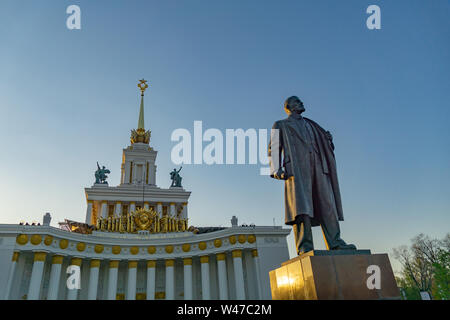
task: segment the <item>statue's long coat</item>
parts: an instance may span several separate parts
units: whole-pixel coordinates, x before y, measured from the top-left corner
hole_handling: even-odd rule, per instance
[[[313,195],[307,190],[312,190],[305,185],[307,179],[302,179],[302,175],[311,175],[310,166],[306,164],[306,161],[310,161],[309,154],[311,147],[309,142],[303,137],[299,131],[294,118],[290,117],[275,122],[272,129],[277,129],[280,131],[272,130],[271,139],[269,146],[269,156],[271,171],[271,177],[277,172],[281,164],[287,176],[285,183],[285,223],[291,225],[295,223],[296,216],[302,214],[308,214],[311,218],[312,225],[316,226],[320,224],[317,218],[321,213],[318,208],[314,207],[314,212],[311,212]],[[306,121],[311,124],[319,151],[319,157],[322,164],[323,173],[329,175],[329,179],[333,193],[336,206],[336,212],[338,220],[344,220],[340,193],[337,175],[336,164],[334,153],[334,146],[332,142],[326,135],[326,131],[315,122],[307,118],[302,118]],[[275,136],[279,132],[279,139]]]

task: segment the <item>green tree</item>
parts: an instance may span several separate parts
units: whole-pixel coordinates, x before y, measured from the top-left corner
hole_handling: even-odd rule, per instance
[[[409,300],[419,300],[421,299],[420,292],[416,287],[410,277],[406,276],[407,277],[396,277],[396,280],[397,284],[401,291],[401,295],[404,299]]]
[[[400,287],[407,299],[420,299],[420,292],[427,292],[436,299],[449,299],[449,274],[450,264],[449,260],[450,238],[450,233],[442,240],[432,239],[424,234],[420,234],[411,240],[412,243],[410,247],[404,245],[394,249],[394,257],[402,264],[402,270],[397,280],[398,286]]]
[[[450,235],[447,235],[447,246],[439,250],[436,261],[433,265],[434,270],[434,274],[432,290],[433,296],[435,299],[442,300],[450,300],[450,249],[448,245],[450,242]]]

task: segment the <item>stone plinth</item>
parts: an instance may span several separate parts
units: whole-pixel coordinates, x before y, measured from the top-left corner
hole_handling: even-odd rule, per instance
[[[351,300],[355,299],[364,300],[394,299],[400,299],[400,293],[396,283],[389,259],[387,254],[371,254],[369,250],[338,250],[334,251],[320,250],[314,250],[282,263],[280,268],[270,271],[270,280],[272,299],[277,300]],[[372,265],[380,267],[380,289],[369,289],[367,283],[368,278],[374,273],[366,269]]]
[[[109,186],[107,182],[105,183],[94,183],[92,187],[93,188],[109,188]]]

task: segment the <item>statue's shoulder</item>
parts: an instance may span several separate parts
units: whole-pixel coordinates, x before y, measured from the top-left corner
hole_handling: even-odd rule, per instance
[[[273,125],[272,129],[282,129],[280,128],[284,127],[285,123],[287,122],[288,118],[284,119],[283,119],[275,121]]]
[[[318,129],[323,132],[325,132],[327,131],[323,128],[316,122],[306,117],[303,117],[305,120]]]

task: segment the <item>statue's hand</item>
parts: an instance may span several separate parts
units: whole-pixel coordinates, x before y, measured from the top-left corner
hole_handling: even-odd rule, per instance
[[[279,168],[277,172],[276,173],[275,172],[273,177],[276,179],[282,180],[286,180],[287,179],[287,175],[286,174],[283,170],[282,168]]]

